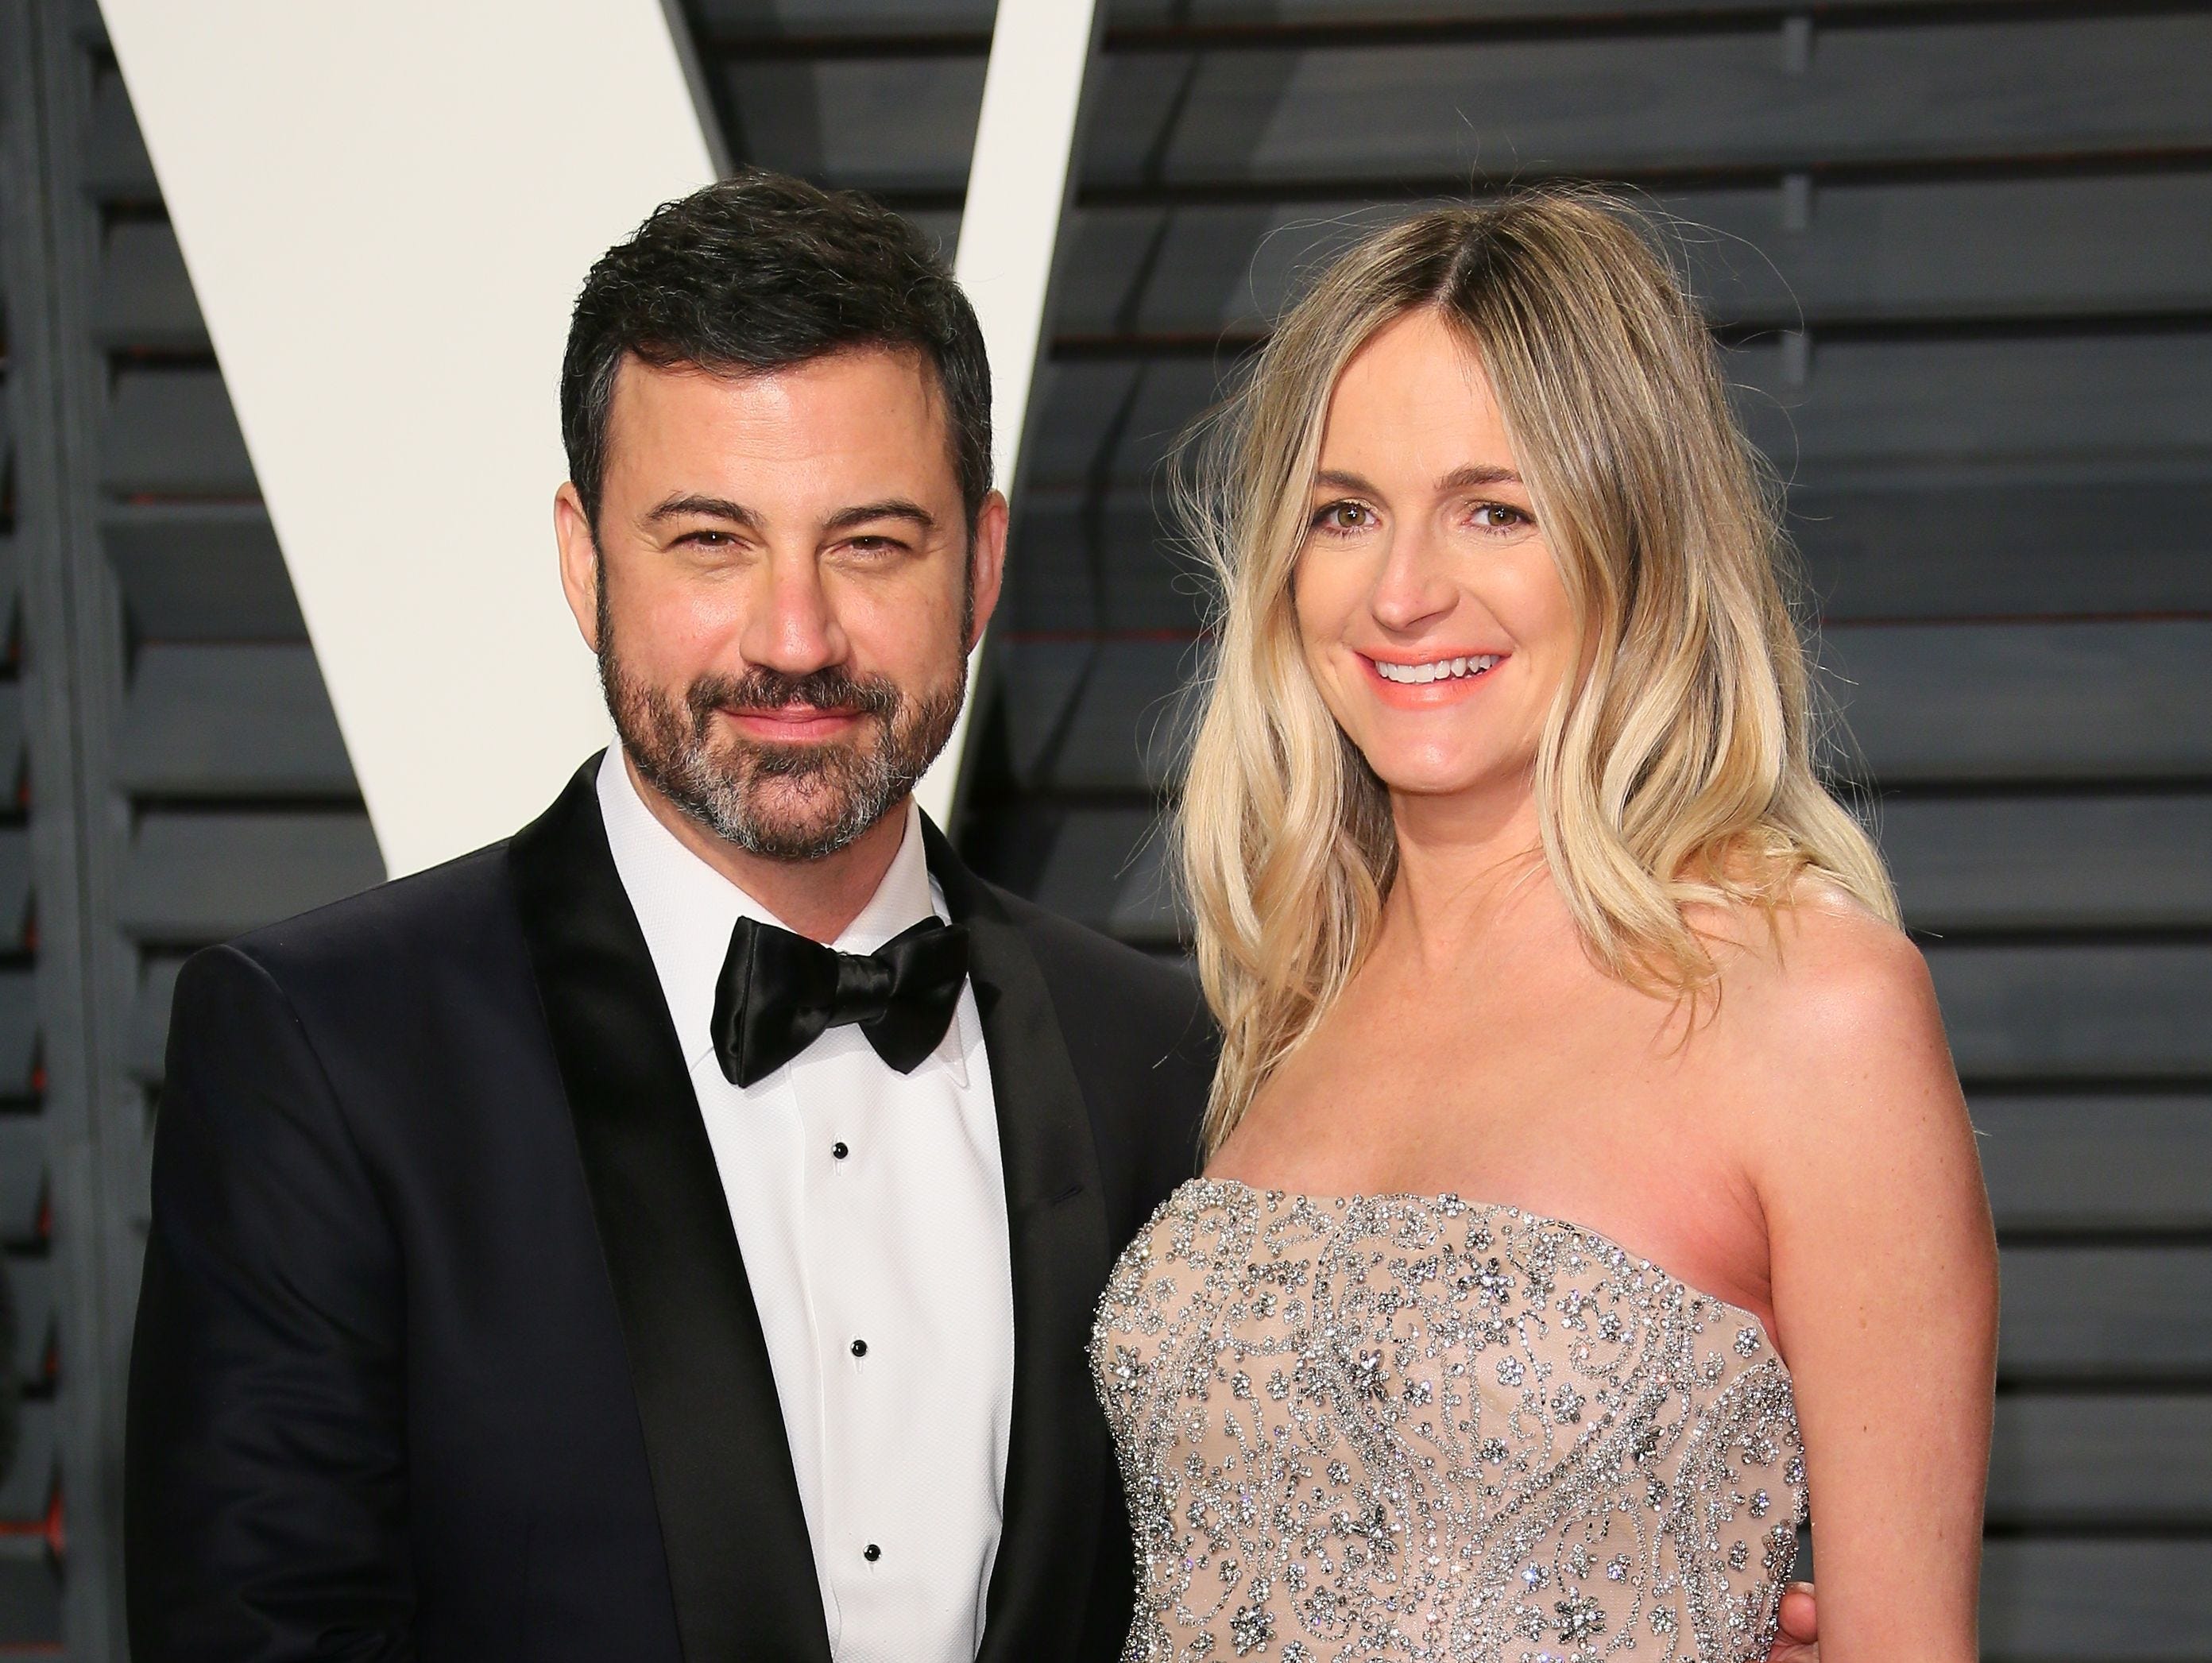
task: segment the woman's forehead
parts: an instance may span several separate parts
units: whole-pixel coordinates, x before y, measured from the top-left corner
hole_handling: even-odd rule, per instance
[[[1518,470],[1504,418],[1479,354],[1461,332],[1426,309],[1403,315],[1376,332],[1349,361],[1332,391],[1317,458],[1317,474],[1351,472],[1436,481],[1468,470]]]

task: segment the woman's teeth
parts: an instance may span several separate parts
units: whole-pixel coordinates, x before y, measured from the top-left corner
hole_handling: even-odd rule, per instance
[[[1486,671],[1499,661],[1499,655],[1476,655],[1419,664],[1398,664],[1380,660],[1370,660],[1379,674],[1388,680],[1402,684],[1418,684],[1475,675]]]

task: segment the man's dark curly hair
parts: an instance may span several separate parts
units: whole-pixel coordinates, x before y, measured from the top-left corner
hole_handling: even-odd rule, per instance
[[[631,238],[603,255],[588,273],[574,312],[561,377],[561,422],[571,478],[595,530],[607,461],[609,417],[618,367],[631,355],[656,367],[686,366],[738,375],[778,370],[846,349],[876,347],[916,352],[934,372],[946,410],[953,463],[971,531],[991,484],[990,379],[982,338],[972,308],[941,258],[906,220],[860,192],[829,191],[766,170],[749,170],[658,208]]]

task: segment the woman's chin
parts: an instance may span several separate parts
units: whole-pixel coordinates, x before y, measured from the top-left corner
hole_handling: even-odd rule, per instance
[[[1470,806],[1493,806],[1502,799],[1524,798],[1533,794],[1528,768],[1457,762],[1399,762],[1377,765],[1370,756],[1370,764],[1391,795],[1441,805],[1462,798]]]

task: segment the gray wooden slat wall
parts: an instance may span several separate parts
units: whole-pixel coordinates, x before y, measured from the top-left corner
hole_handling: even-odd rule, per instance
[[[174,968],[192,949],[367,886],[381,865],[301,620],[147,155],[93,0],[0,0],[0,64],[8,66],[0,216],[9,355],[4,387],[15,522],[0,530],[9,622],[0,705],[0,1238],[25,1315],[14,1362],[33,1381],[21,1454],[0,1489],[0,1654],[122,1658],[118,1502],[122,1384],[144,1225],[144,1170]],[[19,385],[26,345],[36,346],[34,390]]]
[[[2212,1659],[2212,5],[1784,3],[1721,0],[1112,0],[1077,200],[1066,225],[1042,414],[1017,521],[996,668],[1002,697],[979,724],[966,847],[996,877],[1144,947],[1177,953],[1187,931],[1164,873],[1158,809],[1174,791],[1182,687],[1200,660],[1202,592],[1164,516],[1169,452],[1307,271],[1351,238],[1427,200],[1553,175],[1613,179],[1653,206],[1719,335],[1750,430],[1785,475],[1825,683],[1847,725],[1828,762],[1863,791],[1936,980],[1983,1144],[2004,1252],[2002,1378],[1990,1502],[1984,1648],[1991,1660]]]

